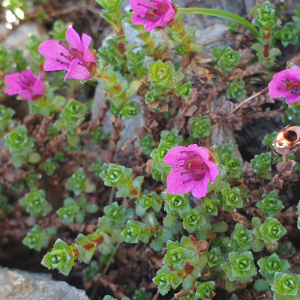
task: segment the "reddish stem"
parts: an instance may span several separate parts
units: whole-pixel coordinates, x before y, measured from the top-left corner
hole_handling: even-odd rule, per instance
[[[271,45],[267,44],[265,45],[264,46],[264,57],[268,58],[269,54],[269,46]]]

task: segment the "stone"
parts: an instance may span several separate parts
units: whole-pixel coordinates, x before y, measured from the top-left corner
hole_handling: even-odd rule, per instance
[[[11,300],[56,300],[60,299],[67,300],[89,300],[85,292],[85,291],[77,289],[62,281],[53,281],[50,274],[40,274],[17,270],[11,270],[7,268],[0,268],[0,299]]]
[[[18,26],[15,31],[14,31],[7,37],[3,43],[3,45],[9,49],[10,50],[17,49],[24,50],[26,45],[28,45],[28,39],[30,35],[35,35],[39,37],[47,36],[45,29],[34,22],[29,22],[31,23],[25,23]]]

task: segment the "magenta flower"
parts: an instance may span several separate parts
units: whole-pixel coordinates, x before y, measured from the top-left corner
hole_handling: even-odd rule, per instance
[[[15,95],[19,94],[21,96],[26,100],[30,101],[39,99],[43,96],[45,92],[45,88],[42,80],[43,72],[39,72],[38,78],[36,78],[34,73],[30,70],[26,70],[20,73],[15,73],[5,76],[5,80],[8,87],[5,89],[4,93],[8,95]]]
[[[89,48],[89,45],[91,41],[91,37],[85,34],[82,35],[81,40],[78,33],[73,29],[72,25],[70,25],[66,33],[66,38],[69,44],[72,48],[71,49],[62,43],[56,40],[51,40],[43,42],[39,47],[39,51],[43,56],[47,57],[44,67],[45,72],[46,71],[65,70],[67,74],[66,75],[64,80],[71,78],[78,80],[87,80],[92,77],[96,70],[97,64],[97,60],[95,56]]]
[[[157,26],[159,28],[163,28],[167,27],[170,22],[174,20],[176,14],[176,10],[174,4],[169,0],[152,0],[151,3],[145,0],[130,0],[130,4],[132,9],[135,13],[131,18],[133,24],[138,25],[146,25],[145,30],[149,32],[154,30]]]
[[[272,81],[268,84],[269,89],[269,93],[270,97],[275,98],[286,97],[286,104],[290,104],[296,101],[300,102],[300,68],[298,67],[294,67],[293,69],[287,70],[282,71],[274,75]]]
[[[219,170],[216,164],[211,160],[209,148],[201,147],[195,144],[186,147],[180,146],[175,147],[168,151],[163,161],[174,168],[167,177],[167,189],[170,194],[180,193],[185,194],[191,191],[194,197],[201,198],[207,195],[208,179],[212,183],[219,174]]]

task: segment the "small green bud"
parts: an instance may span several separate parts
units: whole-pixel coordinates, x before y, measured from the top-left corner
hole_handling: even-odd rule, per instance
[[[55,151],[54,160],[57,160],[59,162],[63,162],[61,163],[65,162],[65,153],[61,151],[57,151],[56,153]]]
[[[19,199],[19,202],[22,207],[25,207],[28,212],[34,217],[40,216],[44,216],[48,213],[52,211],[52,206],[46,199],[46,194],[45,190],[38,190],[34,187],[29,194],[28,192],[23,198]]]
[[[71,99],[64,108],[63,111],[60,116],[65,120],[63,121],[60,120],[55,122],[55,126],[59,129],[67,129],[69,130],[75,128],[81,124],[84,120],[84,116],[87,109],[86,105],[82,104],[77,101],[73,99]]]
[[[59,164],[52,159],[53,158],[49,158],[41,165],[41,169],[45,171],[48,176],[52,176],[54,174],[55,170],[59,168]]]
[[[187,100],[191,95],[192,91],[192,83],[190,82],[188,82],[183,85],[178,87],[177,88],[175,92],[175,94],[181,96],[185,99]]]
[[[154,102],[155,101],[160,99],[160,97],[159,96],[155,94],[154,90],[150,90],[146,93],[145,98],[145,103],[148,105]]]
[[[277,134],[277,132],[274,132],[270,134],[267,134],[264,138],[261,143],[265,146],[269,148],[274,151],[275,151],[275,150],[272,144],[273,144],[275,138]]]
[[[94,130],[91,130],[91,137],[92,141],[94,144],[98,144],[101,141],[108,141],[110,138],[110,134],[108,133],[104,133],[102,127],[99,127]]]
[[[50,36],[51,34],[53,40],[57,40],[64,43],[65,42],[67,42],[66,37],[66,33],[68,29],[68,25],[64,22],[61,20],[55,20],[53,24],[53,29],[50,33]]]
[[[257,263],[258,264],[260,268],[259,272],[268,282],[271,286],[274,282],[274,277],[275,273],[280,272],[286,272],[290,267],[289,263],[285,260],[281,260],[278,255],[275,253],[268,257],[264,257],[258,260]]]
[[[251,243],[253,239],[253,234],[251,230],[247,230],[242,224],[237,223],[235,226],[235,230],[232,232],[231,236],[231,240],[230,245],[232,248],[246,250],[250,250],[251,246]]]
[[[213,289],[215,288],[215,283],[214,281],[202,282],[197,282],[197,281],[195,282],[196,288],[196,297],[200,298],[201,299],[207,298],[207,299],[211,298]]]
[[[297,36],[298,31],[296,26],[292,22],[288,22],[284,27],[283,29],[276,32],[275,35],[276,38],[281,40],[283,46],[286,47],[290,44],[294,45],[294,46],[298,44],[299,42],[299,40]]]
[[[197,118],[191,118],[189,122],[191,126],[191,134],[193,138],[195,138],[206,137],[211,136],[212,132],[211,123],[210,119],[208,115],[205,115],[199,119]]]
[[[26,236],[23,240],[22,243],[29,248],[39,252],[43,248],[47,248],[52,235],[56,233],[56,228],[49,228],[49,230],[45,231],[38,225],[35,225],[29,233],[28,232]],[[50,232],[53,231],[52,233]]]
[[[14,209],[14,207],[8,203],[8,200],[6,196],[2,194],[2,189],[0,185],[0,220],[4,219],[8,213],[12,212]]]
[[[101,159],[99,159],[91,165],[91,168],[97,178],[99,176],[101,172],[103,167],[103,163]]]
[[[170,289],[171,285],[173,289],[175,289],[180,285],[181,281],[181,280],[176,273],[171,272],[169,268],[166,266],[164,266],[157,272],[157,276],[153,278],[153,282],[158,286],[158,289],[161,295],[166,295]]]
[[[63,275],[67,276],[70,272],[74,263],[75,258],[73,257],[72,252],[72,248],[76,248],[77,247],[67,245],[67,244],[60,239],[59,239],[55,242],[54,247],[54,249],[50,252],[47,253],[44,257],[41,263],[41,264],[49,269],[55,269],[57,268]]]
[[[214,68],[219,71],[225,73],[225,74],[230,72],[239,65],[240,57],[241,59],[242,54],[236,51],[235,51],[229,47],[225,48],[213,49],[212,52],[215,57],[214,60],[217,64]]]
[[[229,280],[233,281],[237,280],[241,282],[246,282],[246,283],[251,281],[253,276],[257,274],[257,271],[253,263],[253,257],[252,252],[249,251],[241,253],[233,252],[229,253],[229,262],[225,263],[224,266],[224,270],[228,276]]]
[[[149,76],[148,80],[156,84],[163,85],[167,84],[168,82],[171,78],[172,73],[172,69],[169,65],[164,63],[160,60],[156,61],[158,62],[153,62],[148,64]]]
[[[183,268],[185,261],[187,260],[189,255],[189,251],[186,249],[180,246],[179,242],[175,242],[169,241],[167,243],[167,253],[164,258],[163,263],[169,266],[173,266],[179,268]]]
[[[269,218],[259,227],[254,229],[254,234],[258,237],[262,236],[261,237],[262,240],[266,243],[270,242],[273,243],[277,242],[282,236],[286,234],[286,230],[277,219],[273,218]]]
[[[285,299],[292,300],[296,300],[300,298],[300,275],[291,275],[286,273],[278,272],[275,275],[274,279],[274,283],[271,288],[274,293],[274,299],[277,300]]]
[[[34,145],[33,139],[28,137],[28,133],[27,129],[24,125],[17,127],[16,131],[9,133],[4,136],[4,143],[9,152],[12,157],[14,164],[15,167],[18,168],[22,166],[26,161],[28,155],[32,152]]]
[[[127,119],[131,119],[140,114],[141,112],[140,108],[139,108],[137,103],[132,101],[128,102],[127,102],[121,111],[122,116],[126,117],[124,118]]]
[[[252,23],[261,29],[262,32],[271,30],[275,27],[279,25],[280,25],[281,21],[277,18],[276,17],[276,12],[272,4],[268,1],[267,1],[262,4],[255,6],[250,12],[250,14],[258,13],[258,17],[253,20]]]
[[[161,132],[161,142],[167,143],[171,145],[172,146],[176,146],[180,144],[182,140],[182,138],[178,136],[178,130],[169,131],[165,130]]]
[[[236,208],[240,208],[243,207],[243,201],[240,195],[241,195],[240,189],[236,187],[231,189],[226,189],[223,191],[222,192],[222,206],[224,210],[230,212],[234,212]]]
[[[5,106],[1,105],[0,106],[0,133],[3,133],[8,131],[14,127],[16,123],[12,118],[15,114],[15,112],[14,110],[10,108],[6,108]]]
[[[272,192],[268,194],[264,193],[262,196],[261,200],[256,204],[257,207],[261,209],[263,213],[265,218],[272,217],[273,217],[281,211],[283,207],[282,202],[279,198],[279,197],[276,191],[272,191]]]
[[[141,139],[139,143],[140,145],[143,149],[145,155],[149,155],[152,151],[152,150],[155,145],[154,138],[153,140],[153,136],[152,134],[148,134],[142,139]]]
[[[122,235],[124,236],[125,240],[125,242],[129,243],[133,243],[137,244],[140,238],[143,234],[146,228],[146,225],[142,223],[137,221],[129,220],[127,223],[126,228],[123,230]]]
[[[73,191],[75,195],[79,195],[84,192],[90,193],[94,192],[96,188],[95,185],[90,182],[86,177],[84,170],[81,168],[79,168],[68,180],[68,181],[66,184],[66,189],[70,191]]]
[[[173,214],[180,215],[184,212],[187,212],[190,208],[188,201],[189,194],[168,194],[166,191],[165,196],[165,204],[164,208],[167,213],[171,213]]]
[[[29,174],[26,175],[24,179],[25,179],[26,184],[29,188],[30,189],[34,187],[36,182],[41,178],[42,178],[42,175],[36,172],[34,167],[33,166],[29,166],[28,170]]]
[[[197,207],[187,212],[183,212],[181,216],[183,220],[183,226],[187,231],[191,233],[195,231],[205,224],[206,222],[205,218],[203,216],[200,212],[198,208]]]
[[[235,80],[232,82],[227,82],[227,86],[226,95],[228,99],[245,99],[245,90],[244,92],[245,87],[245,83],[242,81]]]
[[[220,266],[222,262],[223,261],[221,256],[221,252],[220,248],[216,247],[217,248],[213,248],[209,253],[208,251],[207,258],[207,264],[211,269],[211,267]]]
[[[84,220],[85,215],[84,212],[81,212],[79,207],[76,202],[73,198],[68,198],[64,200],[64,206],[57,210],[57,215],[60,216],[65,224],[70,224],[68,223],[74,222],[75,219],[77,223],[81,224]]]
[[[259,155],[255,155],[255,158],[251,160],[251,164],[253,168],[255,173],[257,173],[258,176],[263,178],[265,179],[269,179],[271,178],[271,174],[269,173],[271,170],[271,154],[270,152],[266,152]]]

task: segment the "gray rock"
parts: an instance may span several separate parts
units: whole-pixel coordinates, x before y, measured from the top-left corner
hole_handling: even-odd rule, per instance
[[[51,279],[51,275],[45,274],[39,274],[33,273],[17,270],[10,270],[7,268],[0,268],[0,299],[11,300],[56,300],[60,299],[67,300],[89,300],[85,292],[86,291],[76,289],[65,282],[59,281],[55,281]]]
[[[16,30],[9,35],[6,39],[3,44],[6,47],[11,50],[15,49],[19,49],[24,50],[26,45],[28,44],[28,39],[30,35],[35,35],[39,37],[45,36],[46,32],[44,28],[40,27],[37,23],[33,22],[29,23],[25,23],[18,26]]]
[[[117,144],[116,154],[118,152],[128,139],[134,139],[135,135],[134,131],[136,127],[143,127],[145,124],[144,115],[143,117],[143,110],[142,113],[132,119],[124,119],[124,123],[125,127],[120,134],[120,139]],[[97,118],[98,114],[101,104],[105,98],[105,93],[102,88],[101,83],[99,83],[96,89],[92,109],[92,118]],[[113,133],[113,128],[110,119],[111,115],[109,111],[106,114],[106,120],[104,124],[103,123],[103,128],[104,132],[109,133]],[[141,99],[139,96],[135,96],[130,99],[137,103],[141,106]]]
[[[232,125],[220,125],[214,129],[212,136],[212,145],[215,146],[223,146],[229,144],[233,144],[235,147],[235,151],[234,155],[237,157],[242,158],[241,154],[240,154],[236,140],[234,136],[234,132],[233,127]]]

